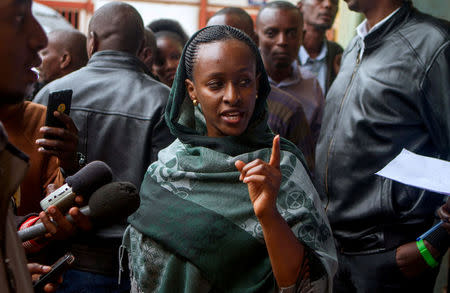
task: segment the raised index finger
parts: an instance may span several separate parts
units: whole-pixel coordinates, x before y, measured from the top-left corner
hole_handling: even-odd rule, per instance
[[[271,155],[269,163],[271,166],[279,169],[280,167],[280,136],[278,135],[276,135],[273,140],[272,152]]]

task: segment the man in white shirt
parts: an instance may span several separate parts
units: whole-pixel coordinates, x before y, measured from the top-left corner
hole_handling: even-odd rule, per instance
[[[442,195],[411,187],[374,175],[405,148],[419,154],[450,160],[450,24],[419,12],[413,6],[410,0],[346,0],[350,9],[364,13],[367,19],[356,29],[358,34],[351,42],[343,54],[340,71],[327,95],[320,137],[316,150],[316,187],[324,203],[338,250],[339,269],[334,282],[334,292],[432,292],[441,257],[449,247],[449,235],[442,227],[425,237],[417,238],[434,225],[436,211],[443,203]]]
[[[326,39],[326,33],[332,26],[338,10],[338,0],[304,0],[297,3],[303,15],[304,21],[304,29],[303,42],[298,55],[301,66],[315,74],[318,80],[325,97],[328,90],[335,78],[339,70],[339,65],[343,50],[339,44]]]

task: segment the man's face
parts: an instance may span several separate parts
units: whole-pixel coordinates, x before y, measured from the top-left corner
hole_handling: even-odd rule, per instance
[[[1,92],[0,101],[1,104],[21,102],[27,92],[27,88],[37,80],[37,74],[30,69],[40,65],[39,50],[45,47],[47,43],[47,39],[43,30],[31,13],[31,0],[0,0],[0,7],[0,94]]]
[[[64,53],[62,47],[57,38],[54,34],[49,34],[48,39],[48,43],[47,47],[40,51],[39,54],[42,60],[42,62],[38,69],[39,73],[39,81],[44,83],[48,83],[58,78],[62,75],[61,69],[61,64],[63,57]]]
[[[338,0],[303,0],[302,11],[305,23],[314,27],[325,30],[330,29],[332,26],[337,13],[338,7]]]
[[[288,69],[297,56],[298,51],[301,44],[302,36],[302,21],[300,15],[300,13],[295,10],[291,10],[272,8],[266,8],[261,13],[258,18],[256,31],[259,39],[259,46],[266,68]]]

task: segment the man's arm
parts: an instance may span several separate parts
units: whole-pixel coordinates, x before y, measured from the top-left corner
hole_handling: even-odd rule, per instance
[[[450,41],[446,41],[437,51],[433,58],[433,62],[427,66],[424,76],[419,85],[421,93],[420,108],[422,117],[429,133],[432,141],[441,156],[441,159],[450,160],[450,81]]]
[[[431,63],[425,69],[426,71],[423,78],[419,83],[420,97],[418,108],[419,108],[433,143],[444,161],[450,159],[450,74],[450,41],[447,41],[438,49]],[[416,242],[411,242],[398,247],[396,258],[401,271],[407,276],[412,277],[419,275],[429,267],[419,250]],[[438,261],[447,250],[449,238],[447,233],[442,233],[439,228],[434,236],[430,238],[425,238],[424,244],[434,260]]]

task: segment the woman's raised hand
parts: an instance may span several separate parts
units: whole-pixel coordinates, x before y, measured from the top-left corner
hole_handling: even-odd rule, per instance
[[[258,159],[246,164],[242,161],[239,160],[234,163],[236,167],[240,172],[240,180],[248,185],[248,189],[251,201],[252,201],[255,214],[258,218],[270,217],[277,213],[276,202],[277,197],[281,182],[282,175],[280,169],[280,137],[278,135],[274,137],[271,156],[268,163],[260,159]]]

